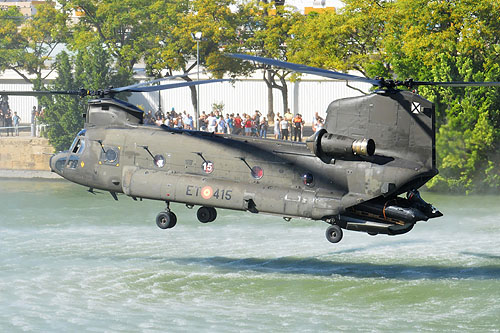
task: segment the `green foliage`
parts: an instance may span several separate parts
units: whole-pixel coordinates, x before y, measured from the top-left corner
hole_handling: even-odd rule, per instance
[[[76,9],[84,14],[79,21],[77,25],[73,27],[73,38],[70,42],[73,49],[82,50],[86,48],[88,44],[100,43],[106,50],[110,54],[115,58],[116,62],[115,66],[118,71],[131,72],[133,67],[140,59],[145,49],[144,36],[148,34],[150,27],[148,17],[150,15],[149,6],[152,0],[63,0],[64,8],[68,10]]]
[[[499,45],[500,21],[500,2],[491,0],[475,2],[465,0],[451,1],[400,0],[395,2],[386,26],[382,45],[387,51],[387,60],[398,77],[412,77],[418,80],[445,81],[500,81],[500,49]],[[499,153],[500,141],[500,90],[494,87],[472,88],[422,88],[420,93],[436,103],[438,132],[437,139],[438,167],[441,173],[429,183],[431,189],[471,193],[476,192],[499,191],[500,183]]]
[[[58,95],[51,98],[44,99],[46,107],[44,113],[43,121],[49,125],[47,134],[51,145],[58,151],[69,149],[71,143],[76,134],[79,130],[83,128],[83,121],[82,114],[86,108],[82,102],[77,96]],[[55,90],[73,90],[77,89],[77,84],[72,73],[72,67],[68,54],[63,52],[58,55],[56,63],[56,69],[59,75],[51,88]]]
[[[286,6],[277,5],[272,1],[250,1],[241,5],[239,14],[242,19],[242,25],[239,31],[241,39],[240,44],[241,52],[248,53],[263,57],[269,57],[284,61],[288,60],[289,51],[288,53],[289,45],[293,39],[291,30],[296,21],[300,20],[300,15]],[[271,89],[277,89],[281,91],[283,103],[283,115],[288,108],[288,89],[286,79],[292,72],[288,70],[274,68],[267,65],[256,64],[252,66],[254,71],[260,69],[264,71],[263,78],[268,87],[268,112],[267,114],[270,119],[274,119],[274,114]]]
[[[368,77],[381,76],[387,76],[388,70],[383,60],[383,53],[380,46],[388,4],[380,5],[376,1],[360,0],[345,1],[346,6],[338,12],[332,12],[312,13],[303,17],[293,25],[290,32],[295,38],[290,41],[289,59],[294,62],[302,63],[317,67],[333,69],[339,71],[356,70]]]
[[[13,64],[13,59],[19,59],[25,46],[25,40],[23,40],[18,32],[19,27],[23,23],[24,19],[17,7],[10,7],[6,10],[0,10],[0,72],[8,68]]]
[[[77,90],[83,87],[89,90],[95,90],[110,86],[117,85],[122,78],[119,73],[114,72],[111,67],[112,59],[110,55],[98,44],[92,44],[86,49],[79,52],[71,59],[67,53],[63,52],[58,55],[56,63],[56,68],[58,75],[50,89],[57,90]],[[44,122],[48,124],[48,137],[51,144],[57,150],[63,150],[68,149],[76,134],[84,125],[84,120],[82,116],[86,111],[87,103],[88,98],[81,98],[76,96],[56,95],[51,98],[43,98],[43,104],[45,105]]]
[[[0,71],[7,69],[13,70],[21,76],[26,82],[33,83],[35,89],[40,89],[43,85],[42,70],[47,69],[47,62],[53,54],[53,52],[58,45],[66,41],[68,35],[67,14],[63,11],[56,9],[51,3],[44,3],[37,6],[37,11],[34,16],[23,21],[17,18],[22,17],[17,9],[10,8],[6,11],[0,11],[0,44],[2,48],[0,52]],[[35,74],[34,80],[25,74]],[[2,19],[2,17],[7,17],[10,19]]]

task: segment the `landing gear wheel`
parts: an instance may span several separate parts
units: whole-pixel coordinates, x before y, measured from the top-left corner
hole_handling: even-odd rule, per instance
[[[217,216],[217,213],[215,209],[216,208],[203,206],[199,208],[197,212],[197,216],[198,220],[202,223],[206,223],[214,221]]]
[[[337,225],[332,225],[326,229],[326,237],[329,242],[333,243],[337,243],[342,239],[343,235],[342,229]]]
[[[157,215],[156,219],[156,223],[159,228],[163,229],[167,229],[172,228],[176,225],[177,219],[176,215],[172,212],[170,211],[168,212],[161,212]]]
[[[210,211],[210,218],[209,222],[213,222],[216,218],[217,217],[217,213],[216,209],[212,207],[208,207]]]

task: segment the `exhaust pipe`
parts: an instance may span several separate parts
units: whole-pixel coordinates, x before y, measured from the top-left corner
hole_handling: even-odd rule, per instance
[[[346,158],[352,156],[373,156],[376,148],[374,140],[365,138],[359,139],[355,139],[350,137],[328,133],[325,129],[322,129],[306,140],[306,144],[309,150],[312,152],[324,162],[329,163],[332,158],[339,159]]]

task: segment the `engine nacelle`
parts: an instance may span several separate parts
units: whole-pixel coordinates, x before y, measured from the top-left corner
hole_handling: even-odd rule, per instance
[[[325,163],[329,163],[331,159],[341,159],[356,155],[363,156],[373,156],[375,152],[375,144],[374,140],[365,138],[361,139],[356,139],[345,136],[328,133],[324,128],[320,130],[306,140],[307,147],[318,157]]]

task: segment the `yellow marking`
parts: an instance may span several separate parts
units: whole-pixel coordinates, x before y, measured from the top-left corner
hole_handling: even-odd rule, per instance
[[[81,165],[82,169],[83,168],[85,164],[82,160]]]
[[[119,163],[117,163],[116,166],[119,167]]]

